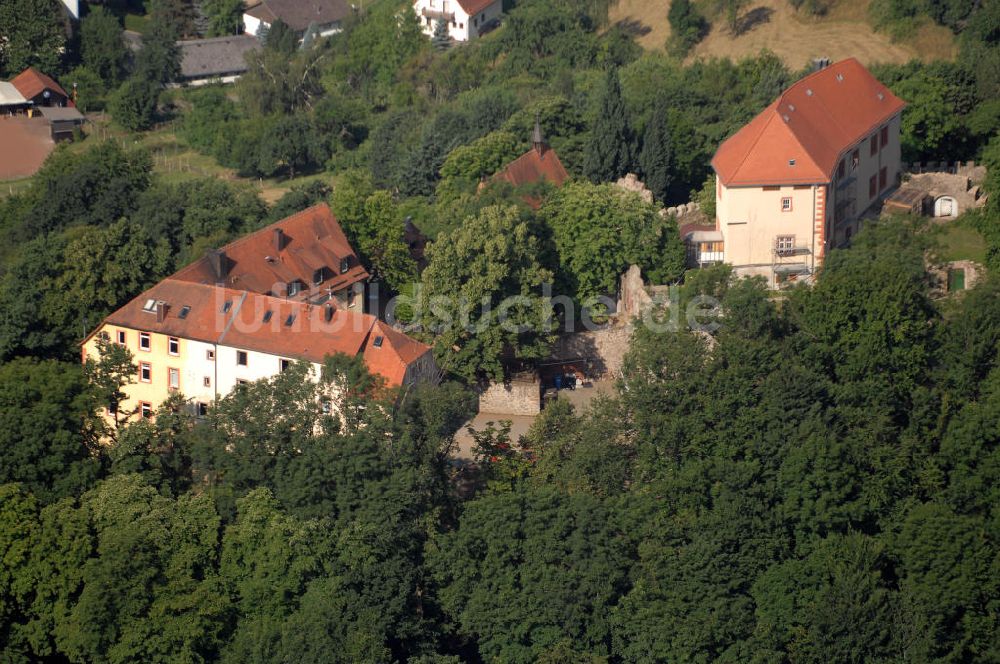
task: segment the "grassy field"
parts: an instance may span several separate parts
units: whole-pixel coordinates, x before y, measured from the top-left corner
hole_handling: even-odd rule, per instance
[[[332,185],[334,177],[328,173],[308,175],[293,179],[255,178],[240,177],[231,169],[221,166],[213,157],[205,155],[191,148],[178,138],[174,127],[168,123],[141,134],[133,134],[116,127],[105,117],[96,114],[86,128],[87,139],[67,146],[68,150],[83,151],[99,141],[112,140],[120,142],[124,148],[145,148],[153,159],[153,170],[158,174],[161,181],[175,183],[197,178],[210,177],[252,184],[268,204],[272,204],[293,187],[319,179]],[[26,178],[21,180],[0,182],[0,199],[20,192],[30,187],[32,179]]]
[[[985,240],[977,231],[960,222],[950,222],[940,226],[939,245],[939,256],[942,261],[972,260],[981,264],[985,262]]]
[[[874,31],[868,21],[868,0],[840,0],[825,17],[812,17],[802,12],[796,12],[787,0],[755,0],[747,5],[743,12],[745,18],[755,17],[751,24],[741,35],[733,35],[721,20],[714,20],[709,35],[693,49],[689,59],[701,57],[727,57],[733,59],[754,55],[766,48],[776,53],[791,68],[798,69],[808,65],[813,57],[828,57],[834,60],[855,57],[865,64],[881,62],[900,63],[915,58],[927,60],[954,57],[954,39],[948,29],[927,24],[905,42],[895,43],[886,35]],[[625,24],[637,34],[639,43],[648,49],[662,49],[671,32],[666,18],[671,0],[621,0],[610,9],[611,22]],[[711,19],[714,13],[709,0],[700,0],[704,13]]]

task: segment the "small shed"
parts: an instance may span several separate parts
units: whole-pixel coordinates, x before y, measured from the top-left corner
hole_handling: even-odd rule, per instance
[[[65,140],[72,138],[73,130],[81,125],[85,122],[85,117],[74,107],[41,107],[38,109],[43,117],[49,123],[52,137],[54,141]]]
[[[901,187],[885,200],[883,207],[883,212],[890,213],[912,214],[921,215],[925,214],[929,211],[932,199],[926,191],[911,187]]]
[[[29,106],[29,102],[12,83],[4,81],[0,81],[0,114],[8,115],[18,113]]]
[[[937,218],[954,218],[958,216],[959,211],[959,207],[955,198],[951,196],[940,196],[934,200],[934,210],[933,215]]]

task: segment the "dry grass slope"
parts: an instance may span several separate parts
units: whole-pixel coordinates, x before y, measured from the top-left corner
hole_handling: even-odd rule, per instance
[[[710,33],[693,51],[690,58],[725,57],[736,59],[757,54],[765,48],[775,52],[790,68],[797,69],[806,66],[813,57],[828,57],[834,60],[855,57],[865,64],[884,62],[899,63],[915,58],[927,60],[954,57],[954,41],[945,27],[926,25],[906,43],[893,43],[887,35],[875,32],[867,21],[868,0],[841,0],[826,17],[818,18],[795,11],[787,0],[751,0],[742,16],[751,18],[752,25],[742,34],[734,36],[721,21],[714,21]],[[611,22],[628,24],[639,35],[638,42],[647,49],[661,49],[671,33],[666,17],[670,4],[669,0],[620,0],[611,9]]]

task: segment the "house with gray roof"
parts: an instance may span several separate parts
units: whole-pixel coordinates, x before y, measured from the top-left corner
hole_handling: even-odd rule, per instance
[[[245,33],[260,37],[276,21],[280,19],[301,37],[311,25],[315,25],[319,36],[326,36],[340,32],[343,23],[354,11],[348,0],[262,0],[244,10],[243,18]]]
[[[197,86],[216,81],[227,83],[231,82],[247,71],[246,54],[261,48],[261,43],[257,38],[250,35],[237,35],[213,38],[177,41],[181,54],[181,74],[178,82],[183,85]]]

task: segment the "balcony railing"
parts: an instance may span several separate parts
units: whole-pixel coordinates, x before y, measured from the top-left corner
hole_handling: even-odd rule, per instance
[[[724,261],[724,251],[703,251],[701,252],[697,252],[696,257],[697,262],[702,263],[715,263]]]
[[[775,249],[775,254],[779,257],[790,257],[794,256],[807,255],[811,253],[810,247],[801,245],[799,246],[795,246],[787,247],[789,246],[777,247]]]
[[[437,20],[443,20],[446,22],[453,22],[455,19],[455,12],[448,12],[425,7],[421,10],[421,14],[425,17]]]

